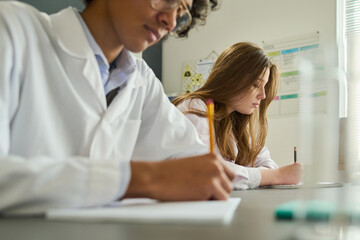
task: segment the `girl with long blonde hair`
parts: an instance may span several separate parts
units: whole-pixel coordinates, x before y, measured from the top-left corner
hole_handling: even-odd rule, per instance
[[[234,187],[238,189],[246,189],[266,185],[289,184],[295,184],[299,182],[301,177],[301,165],[296,163],[279,168],[271,158],[270,153],[265,144],[268,126],[267,117],[267,109],[276,95],[279,82],[279,75],[277,67],[261,48],[252,43],[246,42],[240,42],[228,47],[218,58],[204,86],[192,93],[176,98],[173,102],[189,119],[196,128],[201,139],[205,144],[209,145],[209,129],[206,114],[206,99],[213,99],[215,111],[214,118],[215,140],[215,150],[235,171],[237,176],[234,182]]]

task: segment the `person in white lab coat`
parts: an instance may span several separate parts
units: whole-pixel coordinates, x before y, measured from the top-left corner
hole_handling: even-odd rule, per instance
[[[81,14],[76,9],[68,8],[49,16],[26,4],[14,1],[0,2],[0,197],[0,214],[33,214],[44,213],[48,208],[61,207],[86,207],[103,205],[118,199],[130,197],[147,197],[162,200],[188,200],[227,199],[232,189],[233,172],[215,155],[208,153],[208,148],[202,143],[191,123],[169,101],[163,92],[161,84],[144,61],[134,58],[131,52],[143,51],[173,30],[181,36],[185,36],[196,20],[205,20],[208,1],[198,0],[127,0],[121,1],[91,0]]]
[[[207,80],[203,87],[192,93],[176,98],[173,102],[189,119],[195,126],[201,139],[205,144],[209,145],[209,125],[206,116],[207,107],[205,103],[206,99],[213,99],[215,110],[214,124],[216,145],[215,150],[237,174],[234,182],[234,189],[247,189],[267,185],[290,184],[297,184],[301,178],[301,165],[296,163],[279,168],[271,158],[269,150],[264,146],[267,133],[267,109],[277,93],[279,78],[277,68],[266,55],[260,47],[248,42],[239,42],[227,48],[217,59]]]

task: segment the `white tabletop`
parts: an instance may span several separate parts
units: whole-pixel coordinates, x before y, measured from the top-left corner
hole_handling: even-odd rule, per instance
[[[346,187],[340,187],[336,188],[296,189],[261,189],[241,191],[234,191],[230,197],[240,197],[242,200],[234,215],[232,221],[229,225],[219,226],[168,224],[141,224],[119,223],[95,223],[52,221],[40,217],[36,218],[0,218],[0,239],[5,240],[19,240],[23,239],[34,240],[46,239],[49,240],[61,240],[65,239],[70,240],[74,239],[101,240],[109,239],[140,240],[185,239],[189,240],[214,239],[222,240],[231,239],[249,239],[253,240],[260,239],[273,240],[290,239],[305,239],[305,235],[301,234],[304,230],[304,227],[308,229],[316,225],[314,223],[301,220],[277,220],[274,216],[274,208],[279,204],[302,198],[332,199],[335,200],[344,195]]]

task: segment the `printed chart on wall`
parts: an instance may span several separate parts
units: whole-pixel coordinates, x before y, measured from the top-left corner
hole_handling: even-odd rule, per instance
[[[300,62],[305,58],[311,59],[312,68],[316,76],[312,78],[311,97],[316,100],[312,102],[316,103],[312,110],[317,111],[321,111],[325,110],[326,85],[322,75],[324,68],[322,59],[317,57],[319,49],[319,34],[318,32],[312,33],[274,41],[264,41],[264,46],[263,47],[267,55],[272,58],[273,62],[277,64],[280,70],[280,79],[278,92],[276,97],[270,106],[268,114],[271,116],[278,116],[293,115],[299,113],[299,98],[303,97],[300,89],[303,73],[300,68]]]
[[[195,91],[204,85],[210,73],[215,62],[215,60],[205,59],[207,60],[192,61],[184,62],[183,64],[182,75],[182,94],[189,93]]]

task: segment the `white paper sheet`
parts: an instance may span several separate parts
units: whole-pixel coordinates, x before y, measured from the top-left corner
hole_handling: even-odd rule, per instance
[[[338,187],[342,187],[343,185],[343,183],[339,182],[316,182],[318,183],[314,186],[311,187],[320,188],[325,188]],[[305,187],[303,182],[298,183],[300,184],[288,185],[275,185],[267,186],[267,188],[285,189],[294,189],[303,188]]]
[[[158,223],[167,224],[171,223],[192,224],[211,224],[222,225],[230,223],[234,213],[241,200],[240,198],[231,198],[226,201],[196,201],[174,202],[160,202],[149,199],[127,199],[120,202],[116,202],[104,207],[100,208],[72,209],[51,209],[47,211],[46,216],[49,219],[59,220],[78,221],[117,222],[142,223]]]

